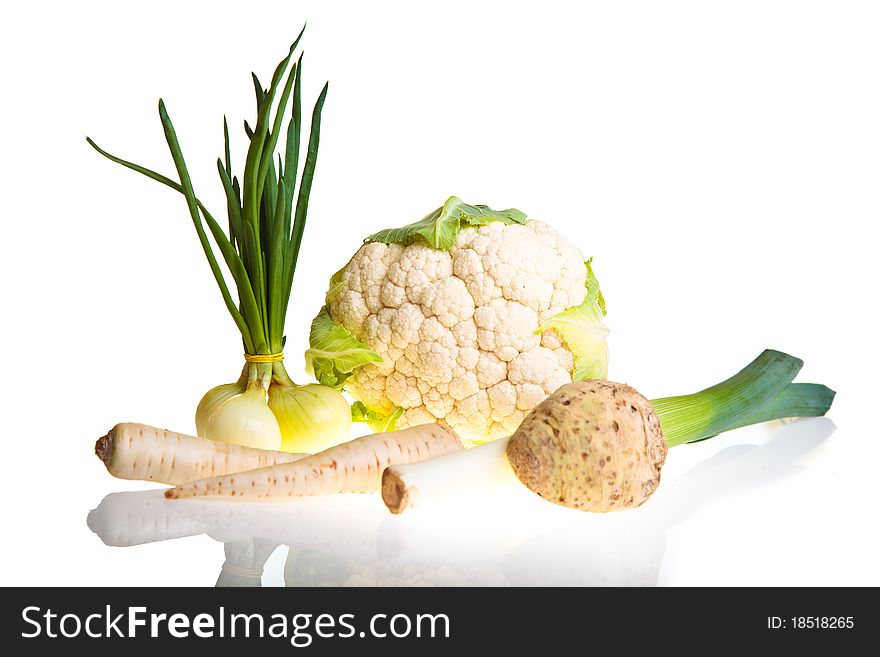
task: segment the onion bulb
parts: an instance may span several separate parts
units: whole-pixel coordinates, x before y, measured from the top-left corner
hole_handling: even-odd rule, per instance
[[[268,406],[274,414],[280,427],[282,439],[281,450],[295,453],[299,452],[316,453],[350,439],[351,413],[348,403],[340,393],[331,387],[319,384],[297,385],[273,384],[269,389]]]
[[[347,400],[336,390],[323,384],[296,385],[287,375],[282,362],[269,363],[247,363],[239,381],[212,388],[201,400],[196,411],[196,427],[198,436],[221,442],[298,453],[316,453],[350,439],[351,413]]]
[[[247,378],[246,373],[241,379],[234,383],[223,384],[209,390],[203,397],[199,403],[196,412],[196,435],[202,437],[206,437],[206,427],[208,418],[213,412],[218,407],[231,398],[244,392],[247,387]]]
[[[266,395],[258,388],[250,388],[243,393],[231,397],[214,409],[207,419],[205,429],[205,437],[224,443],[230,443],[270,450],[279,450],[282,441],[279,424],[266,402]]]

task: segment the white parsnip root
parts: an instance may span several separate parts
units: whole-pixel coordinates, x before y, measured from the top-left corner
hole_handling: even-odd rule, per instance
[[[221,443],[137,423],[119,423],[96,442],[95,452],[113,476],[123,479],[151,481],[174,485],[187,483],[201,479],[296,461],[310,455],[272,451]]]
[[[243,473],[206,479],[167,490],[164,495],[170,499],[210,496],[235,497],[249,499],[282,498],[352,492],[374,492],[379,489],[383,470],[389,466],[429,459],[463,449],[460,439],[450,427],[434,424],[427,424],[393,432],[364,436],[295,462],[267,467]]]

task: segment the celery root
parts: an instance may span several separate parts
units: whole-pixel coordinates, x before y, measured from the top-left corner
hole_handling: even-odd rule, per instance
[[[208,477],[222,475],[296,461],[309,455],[272,451],[221,443],[150,426],[136,423],[119,423],[96,442],[95,452],[112,475],[120,479],[153,481],[173,485],[183,484]]]
[[[210,478],[178,486],[165,492],[165,496],[170,499],[210,496],[236,497],[248,499],[281,498],[351,492],[373,492],[379,489],[382,472],[388,466],[428,459],[463,449],[460,439],[450,427],[434,424],[427,424],[393,432],[368,435],[334,447],[295,462],[276,465],[236,474]]]
[[[667,454],[667,446],[659,420],[650,402],[630,386],[606,381],[585,381],[565,385],[539,405],[528,415],[509,441],[506,452],[511,468],[518,479],[534,492],[551,501],[565,506],[599,512],[639,506],[653,494],[660,482],[660,473]]]

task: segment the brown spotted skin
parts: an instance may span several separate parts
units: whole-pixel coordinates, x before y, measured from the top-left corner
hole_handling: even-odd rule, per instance
[[[641,506],[656,489],[667,452],[667,446],[659,421],[649,401],[629,385],[594,380],[565,384],[530,412],[510,440],[507,449],[508,459],[517,477],[529,488],[549,501],[572,508],[595,512],[605,512]]]
[[[379,491],[383,470],[389,466],[425,460],[464,449],[460,439],[448,425],[426,424],[392,432],[364,436],[295,462],[276,465],[234,475],[209,478],[176,487],[165,492],[165,497],[171,499],[194,497],[234,497],[252,499],[278,499],[349,492],[354,493]]]
[[[309,455],[273,451],[216,442],[138,423],[119,423],[95,443],[95,452],[113,476],[124,479],[151,481],[176,485],[190,482],[209,477],[256,469],[276,464],[296,461]]]

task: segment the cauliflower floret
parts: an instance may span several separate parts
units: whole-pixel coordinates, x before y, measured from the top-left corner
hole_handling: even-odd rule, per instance
[[[534,310],[516,301],[509,301],[505,299],[498,299],[491,302],[486,306],[481,307],[475,312],[474,316],[477,327],[478,346],[485,351],[493,352],[505,361],[510,361],[521,352],[537,346],[540,342],[540,336],[535,333],[539,325],[537,314]]]
[[[550,227],[533,219],[524,224],[493,222],[477,227],[462,227],[450,251],[434,249],[420,242],[406,246],[369,242],[360,248],[342,274],[340,288],[327,303],[330,315],[382,358],[382,363],[364,365],[346,381],[346,389],[369,407],[386,413],[396,407],[405,409],[396,426],[401,428],[442,419],[467,438],[486,439],[511,434],[527,412],[559,386],[570,381],[575,364],[573,355],[553,329],[537,334],[540,324],[559,312],[585,301],[586,272],[582,253]]]
[[[476,373],[472,371],[463,371],[457,375],[449,385],[449,395],[455,400],[460,401],[476,393],[480,388]]]
[[[539,346],[519,354],[508,365],[508,379],[515,384],[531,383],[543,386],[546,382],[556,380],[561,369],[554,353],[546,348]],[[562,371],[563,376],[568,373]]]
[[[394,405],[405,408],[415,407],[421,405],[422,401],[422,397],[417,386],[417,382],[414,377],[405,375],[399,371],[394,371],[386,379],[385,391],[388,398]]]

